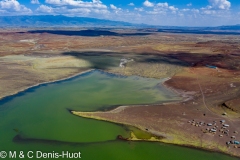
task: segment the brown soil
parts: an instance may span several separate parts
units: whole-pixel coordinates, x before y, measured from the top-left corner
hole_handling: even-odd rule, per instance
[[[233,144],[227,147],[226,142],[230,141],[233,135],[240,141],[240,136],[233,131],[240,133],[239,127],[240,123],[239,101],[240,93],[240,40],[238,36],[206,35],[176,34],[151,32],[151,34],[143,36],[98,36],[94,37],[82,36],[69,36],[46,33],[31,33],[17,29],[12,31],[0,30],[0,98],[9,95],[13,94],[30,86],[40,83],[64,78],[100,65],[101,69],[111,72],[126,75],[137,75],[146,77],[159,78],[171,77],[164,85],[189,99],[188,100],[177,104],[171,104],[151,106],[141,106],[121,107],[114,111],[89,113],[73,112],[80,116],[93,118],[131,125],[132,125],[156,135],[166,137],[160,141],[168,143],[187,145],[224,152],[233,155],[240,156],[239,148],[234,148]],[[213,127],[191,125],[193,120],[199,122],[212,123],[217,120],[217,126],[221,128],[222,126],[219,121],[223,119],[230,125],[228,135],[221,133],[218,128],[216,134],[206,132],[206,128],[212,129]],[[128,63],[125,68],[113,67],[112,64],[108,64],[116,55],[119,59],[122,57],[129,57],[134,59],[134,62]],[[89,54],[94,54],[99,59],[106,55],[110,60],[102,61],[99,65]],[[208,68],[207,65],[216,66],[217,69]],[[134,33],[134,30],[125,30],[121,32],[127,32]],[[13,54],[13,57],[5,57]],[[114,32],[120,32],[118,29]]]

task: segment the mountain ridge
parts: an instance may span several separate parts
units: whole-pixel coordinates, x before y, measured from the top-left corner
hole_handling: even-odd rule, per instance
[[[240,24],[232,25],[227,25],[211,27],[202,27],[180,26],[165,26],[155,25],[139,24],[135,24],[127,22],[119,21],[114,21],[110,20],[93,18],[85,17],[69,17],[61,15],[21,15],[19,16],[0,16],[0,27],[8,27],[12,28],[17,27],[120,27],[118,28],[125,27],[146,28],[155,28],[159,29],[176,30],[201,30],[199,31],[206,30],[219,30],[226,31],[230,30],[235,31],[240,31]]]
[[[73,26],[121,26],[132,26],[133,24],[126,22],[118,21],[114,21],[102,19],[83,17],[70,17],[59,15],[39,15],[37,16],[0,16],[0,26],[3,27],[40,27],[38,26],[47,27],[56,27],[54,26],[60,27],[64,26],[68,27]]]

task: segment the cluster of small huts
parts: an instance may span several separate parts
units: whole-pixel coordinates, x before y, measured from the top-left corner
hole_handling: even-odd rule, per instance
[[[225,123],[226,121],[221,119],[219,127],[217,124],[217,121],[213,121],[212,123],[198,122],[194,120],[191,121],[189,121],[187,122],[194,126],[199,127],[204,126],[208,127],[204,130],[202,130],[204,134],[205,133],[217,134],[218,131],[219,133],[219,137],[228,136],[230,135],[230,130],[228,128],[231,126]],[[226,142],[226,143],[228,146],[232,144],[235,145],[235,148],[240,148],[240,142],[236,140],[236,136],[231,136],[231,140]],[[235,135],[239,133],[236,131],[233,132]]]

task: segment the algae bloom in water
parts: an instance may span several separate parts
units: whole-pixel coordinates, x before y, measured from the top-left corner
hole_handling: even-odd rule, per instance
[[[0,150],[9,151],[26,151],[59,152],[65,151],[74,152],[81,152],[82,159],[91,160],[96,158],[102,160],[110,159],[114,160],[127,159],[131,160],[136,159],[140,160],[151,159],[166,159],[170,160],[183,159],[235,159],[230,157],[219,154],[200,151],[192,149],[159,143],[143,142],[130,142],[120,141],[116,139],[117,135],[121,135],[124,137],[129,137],[132,129],[111,123],[78,117],[70,114],[68,110],[87,111],[105,110],[112,106],[140,104],[149,104],[180,100],[180,98],[170,91],[166,89],[161,85],[160,80],[154,79],[148,79],[135,76],[127,77],[105,73],[100,71],[92,71],[79,76],[75,77],[65,81],[44,85],[29,89],[24,92],[3,100],[0,103],[0,141],[1,143]],[[148,138],[149,136],[135,130],[136,135]]]

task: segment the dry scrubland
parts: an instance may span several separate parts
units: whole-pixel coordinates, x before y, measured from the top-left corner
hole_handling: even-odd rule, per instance
[[[150,32],[140,32],[145,34],[133,35],[139,31],[129,30],[112,30],[112,32],[119,33],[119,35],[109,36],[111,35],[88,36],[55,34],[47,33],[33,33],[17,30],[11,31],[1,30],[0,35],[0,97],[4,97],[18,92],[36,84],[65,78],[93,68],[101,69],[109,72],[127,75],[136,75],[155,78],[163,78],[172,77],[163,84],[184,97],[189,101],[184,101],[177,104],[169,104],[150,106],[141,106],[121,107],[114,111],[89,113],[77,112],[72,113],[80,116],[87,117],[135,126],[162,138],[157,140],[164,142],[197,147],[226,153],[240,157],[240,148],[236,145],[227,146],[225,143],[231,140],[231,136],[235,136],[236,140],[240,140],[240,127],[240,110],[239,106],[240,98],[240,36],[221,35],[181,34],[177,34]],[[205,130],[215,126],[198,125],[198,122],[212,123],[216,122],[217,127],[218,126],[216,135]],[[124,57],[133,59],[135,61],[127,63],[125,68],[119,68],[120,59]],[[223,131],[228,130],[228,136],[221,131],[222,124],[218,121],[225,119],[227,124],[231,125]],[[219,69],[212,69],[205,66],[208,65],[217,66]],[[128,35],[125,33],[132,33]]]

